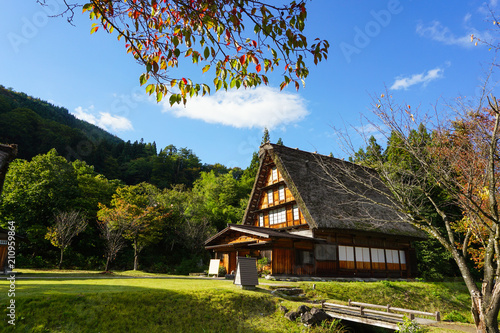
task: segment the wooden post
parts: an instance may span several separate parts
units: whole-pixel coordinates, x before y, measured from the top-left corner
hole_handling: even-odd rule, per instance
[[[415,319],[415,315],[412,313],[410,313],[410,320],[414,321],[413,320]]]
[[[436,311],[435,315],[436,321],[441,321],[441,319],[440,312],[438,311]]]
[[[351,299],[349,299],[348,302],[348,306],[351,306]]]
[[[360,315],[363,316],[364,316],[364,307],[362,306],[360,306]]]
[[[390,312],[390,307],[391,307],[388,303],[387,305],[387,312]]]

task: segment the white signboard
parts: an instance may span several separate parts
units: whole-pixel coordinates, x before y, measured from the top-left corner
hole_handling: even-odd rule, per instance
[[[211,259],[210,262],[209,270],[208,275],[216,275],[218,276],[219,267],[220,263],[220,259]]]

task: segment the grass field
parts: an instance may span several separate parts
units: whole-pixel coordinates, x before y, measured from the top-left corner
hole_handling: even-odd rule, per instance
[[[175,277],[137,272],[124,272],[111,276],[89,271],[84,272],[66,271],[35,271],[23,270],[16,280],[16,332],[253,332],[341,332],[341,329],[328,330],[323,327],[311,329],[284,319],[278,308],[280,304],[294,310],[305,301],[277,298],[269,292],[276,286],[262,284],[254,291],[242,290],[227,280]],[[467,319],[470,301],[465,287],[460,283],[384,282],[369,283],[353,282],[319,282],[285,283],[304,289],[307,300],[324,300],[343,302],[352,299],[357,301],[417,309],[434,312],[439,309],[445,317],[448,313],[458,313]],[[0,283],[0,302],[3,315],[1,331],[10,332],[12,327],[7,324],[8,282],[3,279]],[[131,276],[141,276],[145,278],[126,278]]]

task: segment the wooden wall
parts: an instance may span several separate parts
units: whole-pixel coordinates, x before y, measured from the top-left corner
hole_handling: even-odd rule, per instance
[[[281,174],[275,167],[274,165],[270,165],[266,177],[265,186],[261,189],[259,201],[258,206],[258,210],[255,215],[254,225],[263,227],[278,228],[290,227],[304,225],[308,225],[296,203],[296,201],[291,192],[285,183]],[[279,209],[286,218],[285,221],[278,223],[270,217],[274,212],[278,212]],[[294,207],[295,207],[299,214],[294,214]]]

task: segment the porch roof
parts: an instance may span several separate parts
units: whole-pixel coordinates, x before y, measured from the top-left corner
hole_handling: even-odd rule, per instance
[[[230,246],[234,246],[231,244],[223,244],[217,243],[218,238],[219,239],[224,235],[232,231],[234,231],[264,239],[288,239],[309,241],[318,242],[324,242],[325,240],[316,238],[292,234],[286,231],[282,231],[270,228],[259,227],[248,225],[244,225],[228,224],[228,226],[224,229],[212,237],[208,239],[205,243],[205,248],[209,249],[225,245]],[[246,243],[248,244],[252,243],[256,243],[253,241],[248,242],[236,243],[235,244],[241,244],[239,245]]]

